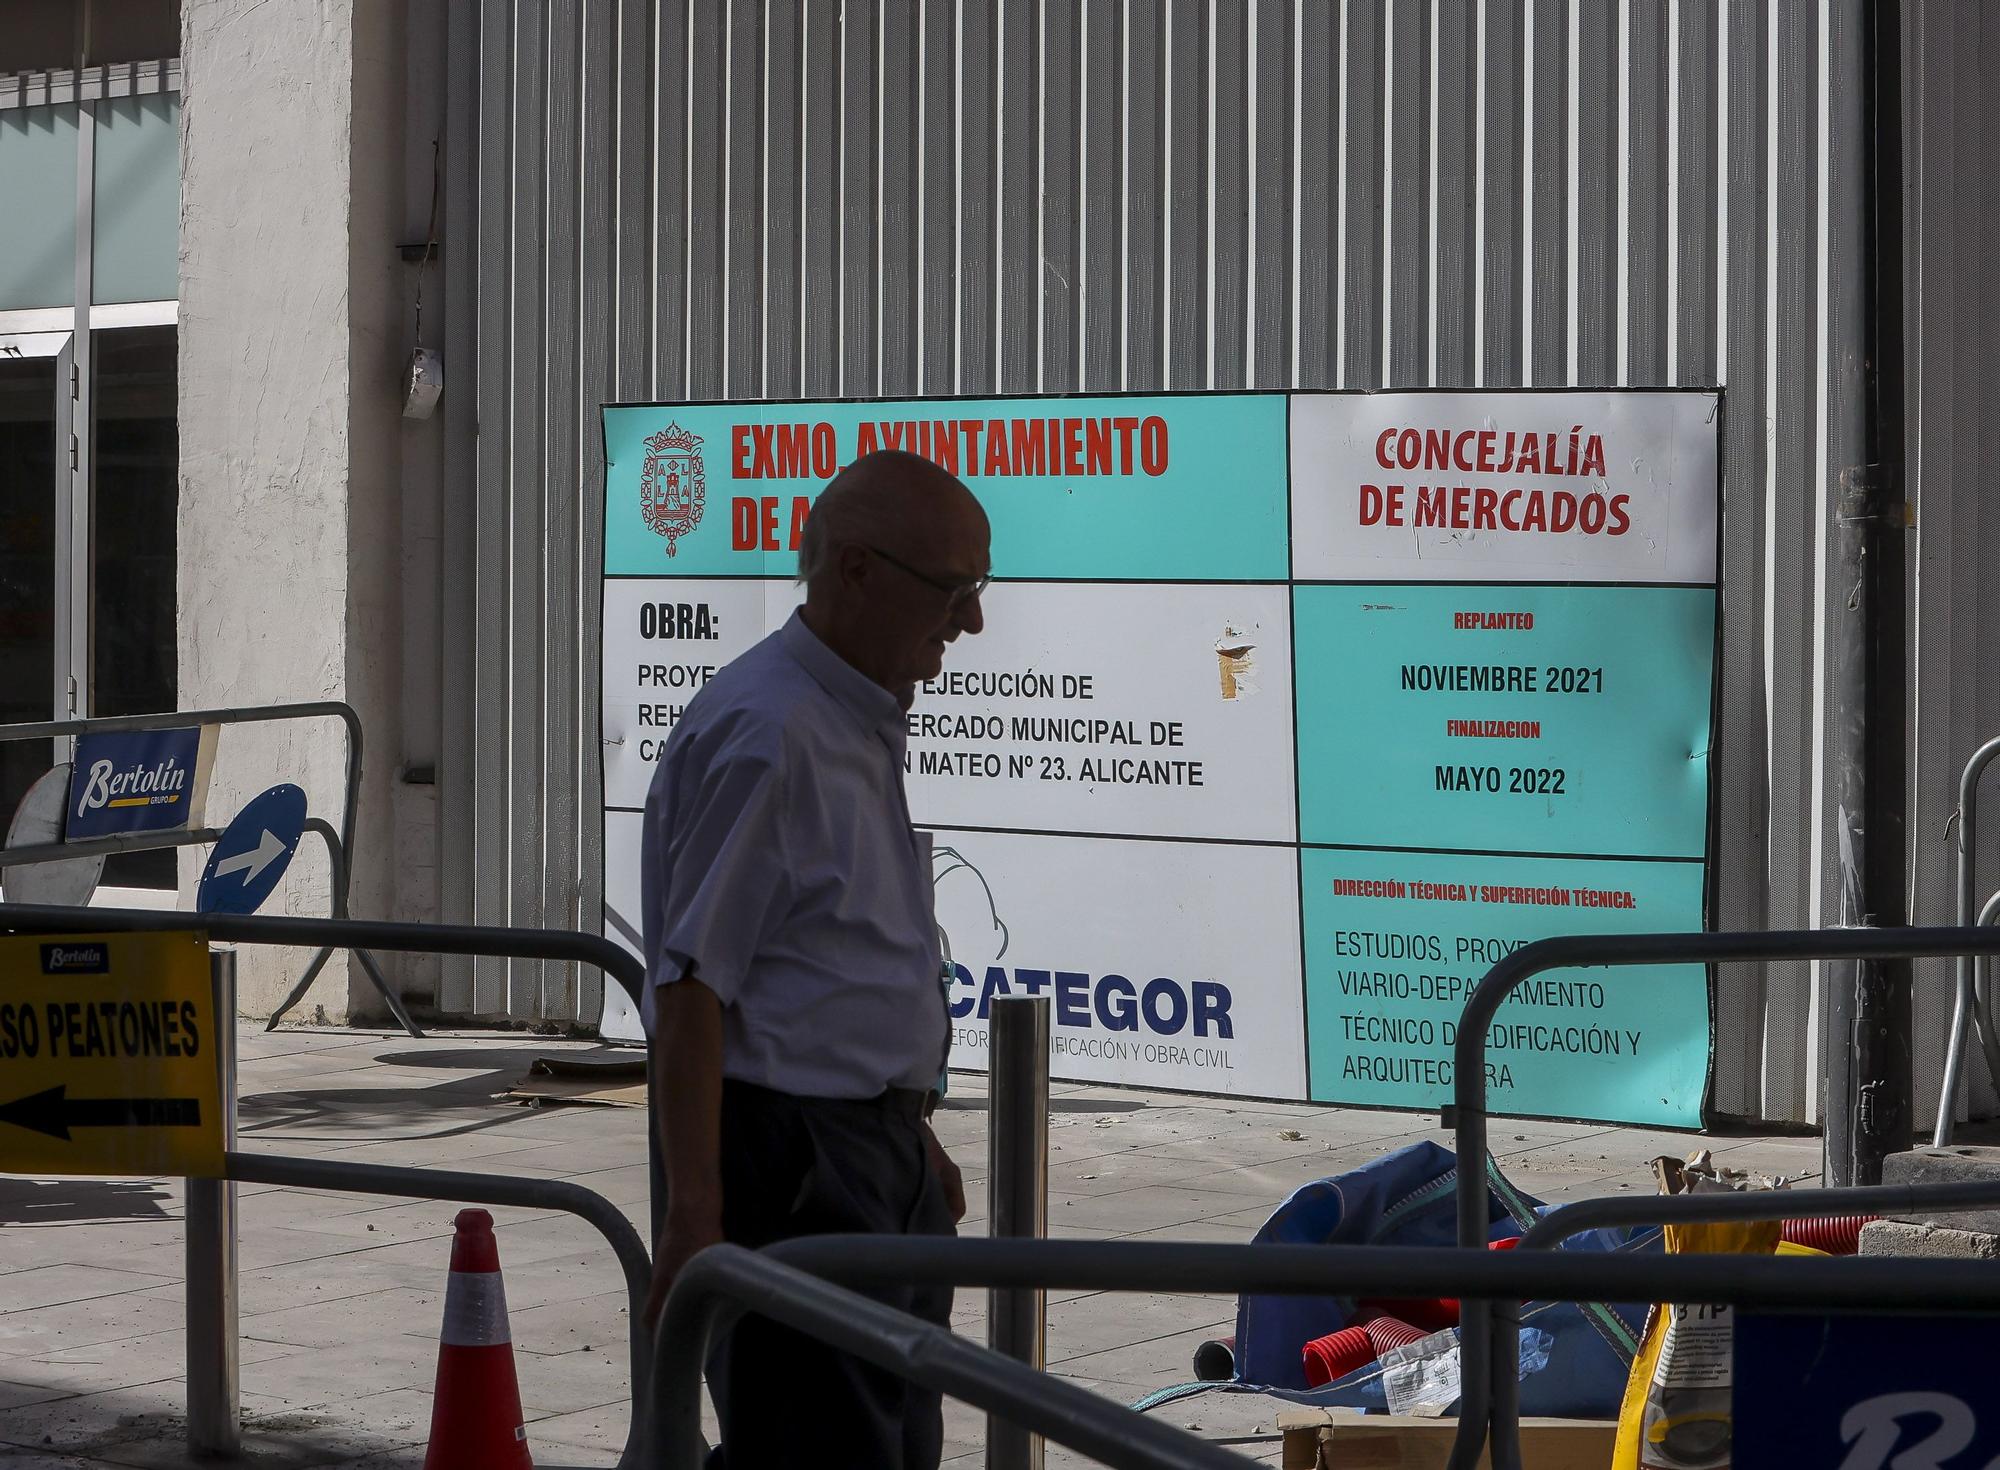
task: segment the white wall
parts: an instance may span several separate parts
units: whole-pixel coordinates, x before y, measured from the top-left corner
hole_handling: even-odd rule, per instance
[[[387,0],[322,0],[307,6],[253,0],[189,0],[184,4],[181,193],[179,626],[181,699],[186,708],[340,698],[356,705],[370,739],[353,895],[355,913],[383,914],[394,887],[388,788],[397,763],[396,424],[400,313],[393,219],[401,194],[399,13]],[[318,721],[224,732],[209,805],[224,814],[277,780],[303,784],[316,814],[338,818],[344,769],[339,726]],[[239,967],[242,1010],[267,1014],[302,969],[304,953],[248,948]],[[329,911],[326,865],[309,841],[266,912],[321,916]],[[338,961],[298,1014],[342,1019],[367,988]],[[184,900],[196,872],[187,858],[181,875]]]

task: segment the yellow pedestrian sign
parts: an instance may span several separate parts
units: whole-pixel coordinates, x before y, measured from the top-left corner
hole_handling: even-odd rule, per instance
[[[223,1171],[224,1133],[214,997],[205,935],[186,933],[0,937],[0,1173],[219,1176]]]

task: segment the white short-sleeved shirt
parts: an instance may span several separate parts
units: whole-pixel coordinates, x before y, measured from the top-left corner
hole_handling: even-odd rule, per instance
[[[800,1096],[865,1099],[893,1086],[921,1090],[935,1085],[949,1042],[931,878],[931,835],[912,829],[904,788],[906,724],[897,700],[822,644],[796,613],[784,627],[726,666],[690,701],[668,740],[649,789],[643,820],[641,889],[647,988],[644,1020],[652,1031],[654,988],[693,974],[723,1001],[723,1075]]]

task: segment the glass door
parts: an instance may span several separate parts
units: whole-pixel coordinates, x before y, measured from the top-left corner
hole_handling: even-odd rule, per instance
[[[70,430],[69,333],[19,333],[0,335],[0,724],[55,719],[67,714],[68,659],[58,655],[68,640],[58,608],[69,592],[65,561],[69,542]],[[51,766],[54,746],[38,742],[0,742],[0,837],[27,787]]]
[[[172,710],[179,707],[175,624],[177,515],[177,329],[172,323],[93,330],[90,347],[92,386],[88,554],[74,564],[88,567],[88,653],[79,666],[89,669],[89,714],[94,717]],[[162,849],[114,855],[107,863],[103,882],[108,886],[173,888],[176,880],[176,852]]]

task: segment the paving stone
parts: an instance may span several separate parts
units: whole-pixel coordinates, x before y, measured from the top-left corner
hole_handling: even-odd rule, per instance
[[[1059,1202],[1052,1197],[1049,1212],[1052,1227],[1059,1225],[1067,1231],[1086,1230],[1101,1234],[1116,1234],[1209,1218],[1242,1207],[1241,1195],[1164,1186],[1146,1186],[1109,1195]]]
[[[95,1264],[56,1264],[13,1272],[8,1275],[0,1319],[18,1313],[113,1296],[162,1285],[173,1278]]]
[[[179,1303],[134,1292],[0,1315],[0,1353],[27,1355],[127,1339],[183,1324],[186,1315]]]
[[[32,1382],[16,1382],[0,1379],[0,1412],[74,1396],[75,1389]],[[0,1372],[8,1371],[7,1360],[0,1360]]]
[[[407,1330],[405,1324],[429,1324],[433,1333],[442,1319],[444,1282],[440,1281],[436,1290],[397,1287],[274,1311],[241,1315],[240,1326],[243,1336],[308,1348],[330,1348],[365,1340],[384,1331]]]
[[[1047,1362],[1052,1366],[1192,1330],[1211,1336],[1232,1331],[1235,1314],[1234,1300],[1189,1295],[1097,1293],[1050,1305],[1047,1314]]]

